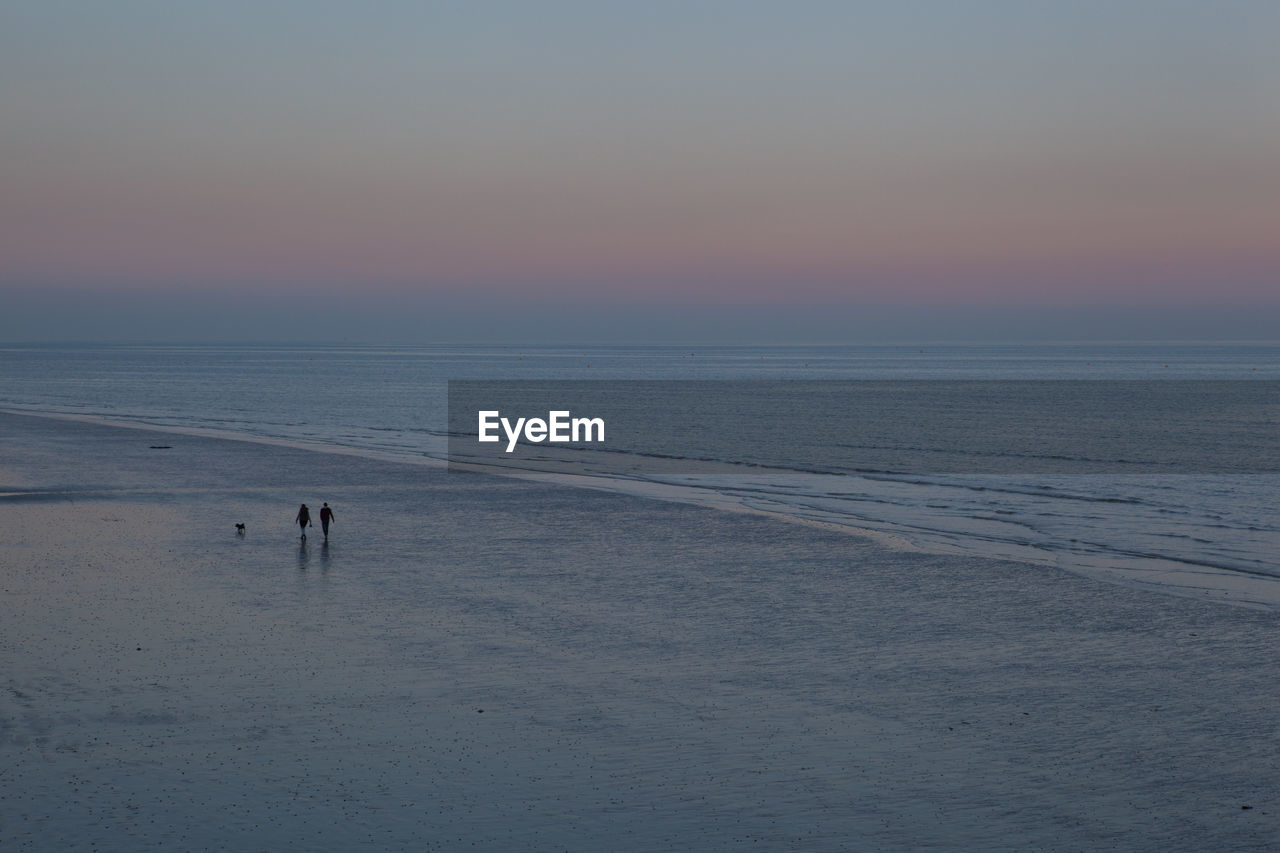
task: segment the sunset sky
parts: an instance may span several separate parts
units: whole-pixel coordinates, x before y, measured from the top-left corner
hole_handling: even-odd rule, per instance
[[[541,342],[623,340],[851,343],[927,339],[1276,339],[1280,312],[1280,2],[661,2],[11,2],[0,0],[0,341],[190,339]]]

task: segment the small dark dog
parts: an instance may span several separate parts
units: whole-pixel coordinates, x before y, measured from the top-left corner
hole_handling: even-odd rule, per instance
[[[235,526],[238,535],[244,535],[245,531],[245,524],[241,523],[236,523]]]

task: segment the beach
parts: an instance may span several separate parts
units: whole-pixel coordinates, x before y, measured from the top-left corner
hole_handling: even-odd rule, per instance
[[[785,520],[349,454],[5,413],[0,416],[0,646],[5,683],[0,698],[0,848],[7,850],[739,850],[1266,850],[1280,843],[1280,724],[1274,665],[1277,613],[1135,589],[1019,562],[890,550],[868,539]],[[292,518],[304,501],[316,519],[323,501],[338,514],[327,547],[317,525],[302,543]]]

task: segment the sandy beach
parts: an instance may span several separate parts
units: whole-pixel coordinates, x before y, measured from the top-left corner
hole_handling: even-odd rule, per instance
[[[1275,673],[1277,614],[1121,587],[1025,564],[891,551],[866,539],[756,516],[354,456],[18,415],[0,415],[0,849],[9,850],[923,850],[1268,850],[1280,843],[1280,716]],[[316,517],[323,500],[338,512],[327,546],[316,523],[303,544],[291,519],[303,501]]]

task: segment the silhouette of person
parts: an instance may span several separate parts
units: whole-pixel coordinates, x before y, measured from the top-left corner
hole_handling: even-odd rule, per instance
[[[330,522],[336,520],[336,516],[327,503],[325,502],[320,512],[320,519],[322,523],[322,530],[325,538],[327,541]]]
[[[301,538],[306,540],[306,529],[311,523],[311,518],[308,508],[304,502],[301,506],[295,520],[300,525],[301,531]]]

